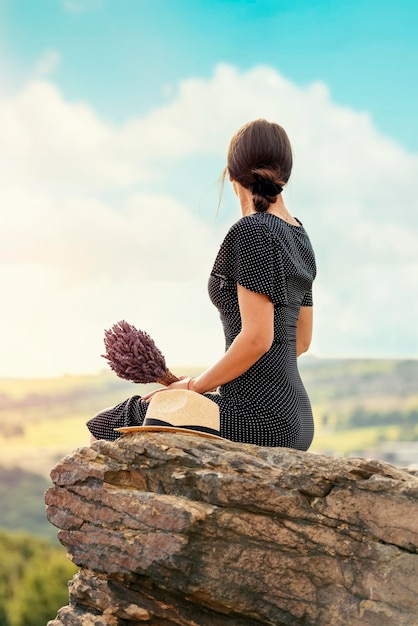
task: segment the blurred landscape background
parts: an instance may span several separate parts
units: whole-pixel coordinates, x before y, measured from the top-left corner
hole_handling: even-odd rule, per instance
[[[48,379],[0,379],[0,502],[0,626],[42,626],[55,615],[56,610],[67,603],[67,582],[77,570],[67,559],[57,540],[57,530],[46,521],[43,495],[50,485],[49,473],[54,464],[78,447],[88,445],[88,432],[84,423],[98,411],[136,393],[141,394],[155,385],[135,385],[117,378],[109,369],[94,375],[70,375]],[[306,356],[300,359],[300,370],[313,404],[316,424],[316,434],[310,452],[336,456],[357,456],[378,458],[402,467],[418,468],[418,359],[322,359]],[[171,369],[179,374],[197,375],[203,368],[185,366]]]
[[[53,539],[57,532],[45,520],[42,494],[49,484],[49,473],[55,463],[78,447],[88,445],[89,434],[84,423],[100,410],[137,393],[142,394],[155,385],[137,385],[120,379],[111,371],[105,370],[96,375],[59,377],[55,379],[2,379],[0,399],[0,447],[2,451],[0,493],[2,504],[0,512],[0,527],[12,530],[24,530]],[[333,456],[367,456],[384,460],[399,466],[418,467],[418,360],[334,359],[320,359],[313,357],[303,357],[300,366],[302,377],[312,401],[317,431],[310,451]],[[196,375],[204,368],[176,368],[179,373]]]
[[[0,626],[44,626],[68,600],[67,582],[75,571],[44,515],[44,492],[50,486],[49,471],[60,458],[89,441],[85,421],[104,407],[142,390],[103,369],[103,331],[122,318],[151,334],[174,373],[194,375],[218,359],[225,346],[218,317],[207,296],[207,277],[224,233],[240,216],[236,199],[227,184],[219,207],[219,182],[230,137],[244,122],[261,117],[280,123],[289,133],[295,158],[292,177],[284,193],[285,204],[305,225],[317,254],[318,274],[314,287],[315,329],[310,355],[300,358],[301,373],[313,403],[317,429],[311,451],[336,456],[371,456],[402,466],[418,465],[418,130],[417,117],[418,4],[413,0],[349,1],[195,0],[0,0]]]

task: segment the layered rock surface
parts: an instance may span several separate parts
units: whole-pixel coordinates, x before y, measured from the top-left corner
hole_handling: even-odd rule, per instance
[[[413,474],[379,461],[360,459],[337,459],[280,448],[265,448],[183,434],[163,433],[139,433],[126,435],[114,443],[99,441],[90,448],[80,448],[52,469],[53,485],[46,494],[48,520],[60,529],[58,537],[80,570],[70,584],[70,602],[48,626],[132,626],[138,624],[196,626],[254,626],[261,624],[280,626],[418,626],[418,478]]]

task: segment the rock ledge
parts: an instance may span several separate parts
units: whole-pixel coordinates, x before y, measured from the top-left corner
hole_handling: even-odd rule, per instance
[[[99,441],[90,448],[80,448],[64,459],[50,472],[54,485],[46,493],[47,517],[59,530],[58,537],[80,570],[70,583],[70,602],[48,626],[129,626],[144,624],[163,626],[255,626],[259,624],[278,626],[418,626],[418,479],[414,474],[379,461],[366,459],[338,459],[281,448],[265,448],[174,433],[137,433],[126,435],[114,443]]]

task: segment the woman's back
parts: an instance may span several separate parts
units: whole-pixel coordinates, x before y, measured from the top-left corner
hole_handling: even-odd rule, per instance
[[[209,294],[212,302],[218,309],[224,329],[227,350],[241,330],[241,321],[237,290],[237,283],[250,290],[268,295],[274,305],[274,339],[271,347],[262,357],[240,376],[219,387],[220,399],[209,396],[220,404],[221,410],[228,403],[238,405],[242,414],[258,414],[266,411],[276,415],[281,424],[283,436],[289,431],[297,435],[292,443],[282,438],[280,443],[274,443],[274,438],[262,445],[288,445],[305,448],[309,447],[313,434],[313,424],[310,403],[298,372],[296,353],[296,329],[301,306],[312,306],[311,286],[316,273],[315,258],[309,238],[303,226],[289,224],[272,213],[262,212],[243,217],[231,227],[221,246],[209,280]]]

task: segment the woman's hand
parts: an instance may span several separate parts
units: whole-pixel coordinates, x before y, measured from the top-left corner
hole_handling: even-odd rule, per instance
[[[189,389],[189,383],[192,377],[188,376],[179,376],[179,380],[167,386],[160,389],[155,390],[141,397],[141,399],[149,403],[152,398],[155,394],[169,390],[178,389]]]

